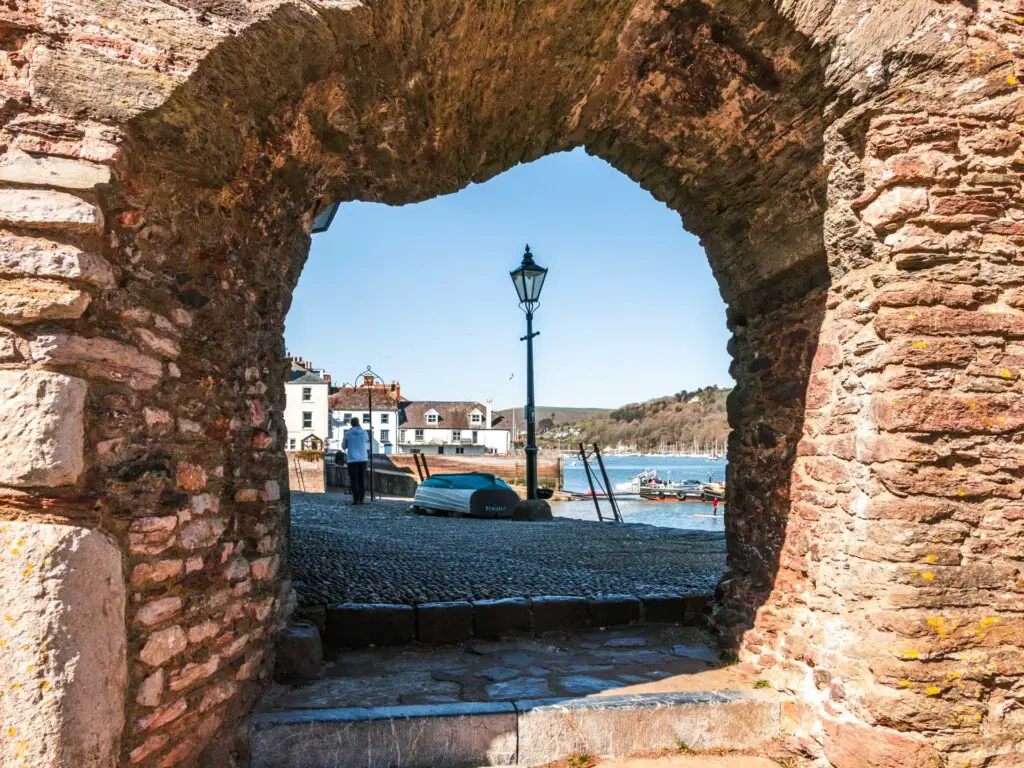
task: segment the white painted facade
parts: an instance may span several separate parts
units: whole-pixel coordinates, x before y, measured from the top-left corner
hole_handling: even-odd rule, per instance
[[[511,438],[509,429],[491,427],[491,412],[489,407],[474,407],[469,404],[454,404],[444,403],[418,414],[414,421],[403,423],[398,430],[398,448],[400,453],[410,453],[460,455],[505,454],[510,450]],[[452,417],[451,405],[459,407],[460,417],[466,421],[457,425],[443,423]],[[469,410],[462,410],[462,405],[470,405]]]
[[[489,453],[508,454],[510,447],[510,434],[508,429],[466,429],[458,430],[434,428],[403,428],[399,429],[399,453],[408,454],[417,452],[430,455],[480,455]]]
[[[328,405],[329,383],[323,379],[319,372],[311,372],[285,383],[285,403],[284,418],[287,430],[286,451],[302,450],[303,440],[314,435],[326,444],[330,438],[330,425]]]
[[[369,431],[372,423],[373,443],[372,454],[387,454],[398,453],[397,446],[397,433],[398,411],[379,411],[375,409],[372,413],[372,421],[370,412],[366,411],[346,410],[331,410],[330,412],[330,420],[332,436],[328,442],[328,447],[332,450],[341,450],[345,432],[351,428],[350,424],[353,417],[358,418],[363,429]]]

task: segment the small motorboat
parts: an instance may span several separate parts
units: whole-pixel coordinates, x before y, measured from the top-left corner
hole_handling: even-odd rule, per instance
[[[709,501],[716,499],[720,501],[725,500],[725,487],[723,483],[706,483],[702,485],[702,499]]]
[[[490,473],[458,473],[454,474],[436,474],[420,483],[416,491],[412,506],[414,510],[432,514],[450,514],[482,518],[511,518],[516,507],[520,500],[518,494],[502,480]]]

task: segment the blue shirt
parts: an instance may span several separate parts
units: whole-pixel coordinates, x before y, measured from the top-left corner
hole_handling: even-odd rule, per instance
[[[367,453],[368,433],[361,426],[356,426],[346,431],[343,440],[343,447],[347,454],[347,458],[348,462],[367,462]]]

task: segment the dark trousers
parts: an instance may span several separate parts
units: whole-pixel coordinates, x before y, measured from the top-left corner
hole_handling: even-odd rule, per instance
[[[349,462],[348,469],[353,500],[354,504],[362,504],[364,499],[365,491],[365,477],[367,462]]]

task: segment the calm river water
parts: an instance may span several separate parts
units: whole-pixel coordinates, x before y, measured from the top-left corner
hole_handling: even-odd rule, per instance
[[[725,459],[710,459],[676,456],[605,456],[605,464],[612,485],[627,481],[645,469],[656,469],[660,478],[671,481],[696,480],[703,482],[724,480],[726,463]],[[717,517],[713,513],[712,504],[700,502],[650,502],[637,499],[619,499],[619,506],[625,522],[681,529],[724,531],[724,504],[720,504]],[[592,520],[597,520],[593,500],[567,502],[552,502],[552,509],[555,516]],[[583,463],[566,457],[564,464],[563,487],[569,491],[590,492]],[[601,500],[603,514],[611,515],[608,500]],[[592,466],[601,476],[596,461]]]

